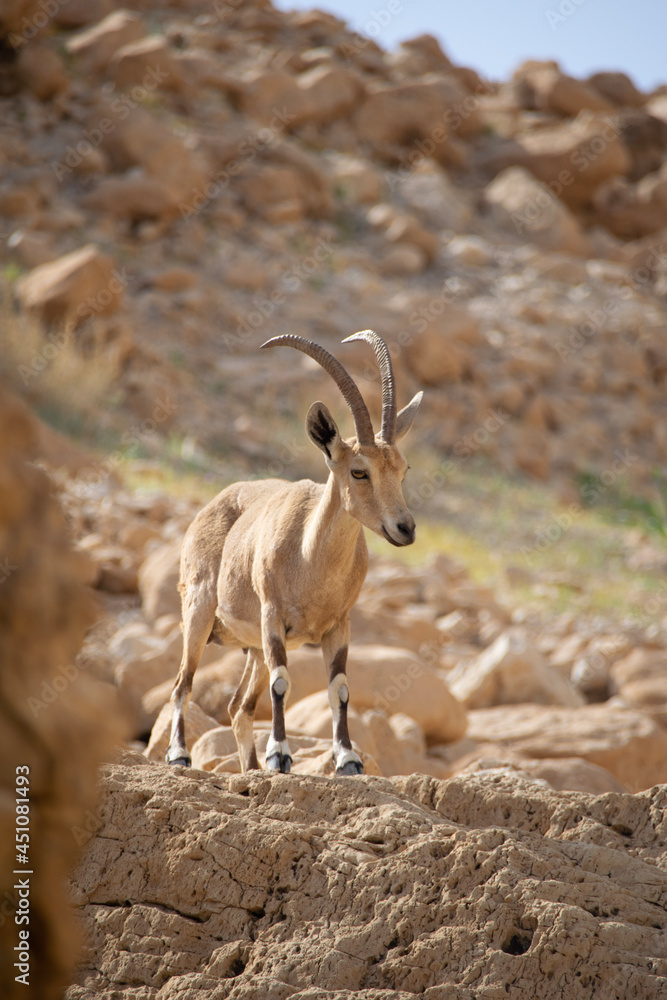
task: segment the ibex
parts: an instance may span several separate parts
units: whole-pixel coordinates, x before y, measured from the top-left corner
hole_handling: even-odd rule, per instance
[[[266,765],[271,771],[290,772],[292,760],[286,736],[284,714],[290,688],[286,651],[307,643],[320,644],[329,678],[328,691],[333,717],[333,755],[336,775],[363,774],[363,763],[350,742],[347,719],[349,693],[346,671],[349,636],[349,612],[357,600],[367,570],[368,556],[362,524],[396,546],[410,545],[415,539],[415,523],[403,498],[402,485],[408,465],[395,443],[408,432],[423,396],[420,391],[400,413],[396,410],[394,373],[387,345],[377,334],[369,330],[354,334],[344,342],[363,340],[372,345],[380,368],[382,389],[381,431],[375,436],[368,409],[356,384],[337,359],[316,343],[291,335],[275,337],[261,347],[290,346],[313,358],[332,376],[350,408],[357,437],[344,441],[332,416],[322,401],[311,404],[305,424],[309,438],[324,454],[329,473],[326,485],[304,480],[292,483],[278,479],[238,483],[225,489],[198,514],[184,537],[179,584],[182,601],[184,645],[182,662],[172,694],[173,720],[166,762],[188,766],[192,763],[185,744],[184,719],[195,671],[207,641],[247,650],[247,659],[241,682],[228,706],[243,771],[259,768],[253,733],[253,718],[259,697],[270,682],[273,723],[266,749]]]

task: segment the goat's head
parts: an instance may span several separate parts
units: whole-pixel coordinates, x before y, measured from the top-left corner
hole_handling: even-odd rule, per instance
[[[321,346],[297,336],[289,335],[273,338],[262,346],[290,346],[305,353],[319,363],[334,379],[350,408],[354,420],[356,435],[353,439],[343,440],[328,408],[321,402],[314,403],[308,412],[306,426],[309,437],[322,452],[339,490],[342,503],[346,511],[367,527],[397,546],[411,545],[415,538],[415,523],[403,497],[402,485],[408,466],[396,444],[409,430],[422,398],[420,391],[400,413],[396,408],[394,375],[389,351],[384,341],[373,331],[367,330],[355,334],[344,341],[365,340],[373,346],[380,368],[383,401],[381,431],[375,436],[368,410],[357,386],[342,365]]]

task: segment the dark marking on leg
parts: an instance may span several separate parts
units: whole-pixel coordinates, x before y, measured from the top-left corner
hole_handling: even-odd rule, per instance
[[[346,667],[348,652],[348,647],[344,646],[339,649],[335,655],[330,668],[330,681],[334,679],[338,674],[346,672]]]

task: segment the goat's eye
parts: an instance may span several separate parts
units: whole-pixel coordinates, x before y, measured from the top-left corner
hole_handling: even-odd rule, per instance
[[[368,475],[365,470],[353,469],[351,472],[352,477],[358,480],[368,479]]]

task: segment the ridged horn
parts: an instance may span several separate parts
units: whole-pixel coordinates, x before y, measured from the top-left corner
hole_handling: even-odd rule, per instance
[[[387,345],[378,334],[371,330],[364,330],[356,333],[345,339],[343,343],[362,340],[368,342],[374,349],[381,375],[382,397],[382,417],[380,435],[381,440],[389,444],[393,444],[395,440],[397,411],[394,373],[390,355]]]
[[[372,423],[366,405],[356,384],[340,362],[321,346],[304,338],[294,335],[284,335],[273,338],[261,345],[261,349],[278,346],[288,346],[300,351],[315,360],[332,378],[340,390],[351,412],[354,422],[357,440],[360,445],[372,445],[375,439]]]

